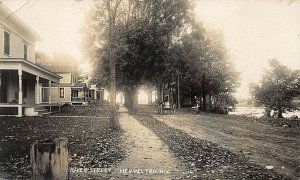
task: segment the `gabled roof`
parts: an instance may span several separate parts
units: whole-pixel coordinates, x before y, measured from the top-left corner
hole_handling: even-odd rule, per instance
[[[61,87],[65,87],[80,88],[87,88],[86,84],[84,83],[56,83],[51,85],[54,87],[59,87],[57,86]]]
[[[62,62],[61,63],[61,64],[53,62],[45,63],[41,63],[40,61],[36,61],[36,65],[37,64],[40,66],[44,67],[44,68],[56,73],[70,73],[77,74],[78,72],[77,64],[70,64]]]
[[[41,36],[30,27],[23,21],[19,18],[10,10],[2,3],[0,1],[0,19],[1,19],[0,23],[4,22],[8,24],[13,28],[17,30],[18,32],[23,34],[27,36],[30,39],[34,41],[38,41],[42,40]]]
[[[45,54],[41,53],[40,53],[36,55],[36,58],[35,63],[39,65],[40,66],[44,67],[44,68],[56,73],[72,73],[76,75],[79,75],[77,62],[72,56],[64,55],[56,55],[55,57],[51,58]]]

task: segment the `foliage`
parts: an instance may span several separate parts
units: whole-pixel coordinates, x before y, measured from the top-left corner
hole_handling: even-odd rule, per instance
[[[231,103],[224,105],[217,97],[220,93],[230,99],[237,85],[238,73],[234,70],[224,45],[222,35],[213,31],[208,31],[198,22],[194,20],[193,15],[189,13],[192,1],[180,0],[166,0],[132,1],[120,0],[115,2],[113,13],[113,58],[115,62],[117,88],[130,91],[142,84],[152,84],[158,87],[162,84],[168,83],[172,84],[176,76],[180,74],[182,92],[188,93],[195,92],[199,92],[202,97],[210,96],[218,104],[226,107],[234,105]],[[88,26],[86,26],[87,36],[84,46],[87,52],[91,57],[95,68],[93,80],[100,86],[109,87],[110,77],[108,22],[107,24],[108,15],[103,9],[106,1],[105,1],[94,9],[89,17]],[[233,98],[230,102],[235,102]]]
[[[270,113],[272,110],[275,111],[276,117],[280,118],[284,117],[281,114],[287,111],[293,111],[298,109],[292,102],[293,97],[300,95],[300,71],[291,69],[286,66],[280,64],[277,60],[274,59],[270,61],[270,70],[265,72],[260,83],[251,85],[251,89],[253,96],[257,99],[259,103],[265,107],[266,112],[265,116],[270,116]]]
[[[234,107],[236,101],[232,94],[238,84],[238,72],[236,72],[232,65],[223,42],[222,35],[214,31],[208,31],[198,22],[192,20],[190,25],[191,32],[183,34],[171,50],[171,54],[175,54],[176,63],[170,63],[173,68],[173,73],[180,70],[182,81],[182,91],[190,93],[191,92],[196,92],[203,100],[203,109],[207,110],[206,104],[210,104],[210,110],[216,112],[220,112],[215,109],[226,109],[229,107]],[[209,95],[209,103],[205,101]],[[214,104],[214,108],[212,105],[212,100]],[[223,99],[226,98],[226,101]]]
[[[183,22],[184,17],[187,11],[188,1],[180,0],[179,1],[167,0],[163,1],[154,0],[150,1],[122,1],[124,4],[118,8],[118,12],[115,17],[113,45],[114,57],[116,64],[116,74],[117,84],[121,87],[125,85],[138,85],[147,82],[153,82],[158,81],[164,71],[164,62],[168,56],[167,55],[168,48],[170,47],[172,37],[176,30],[180,27]],[[86,42],[87,53],[93,54],[96,70],[97,71],[95,79],[101,85],[108,85],[109,75],[108,43],[107,23],[107,14],[103,13],[103,3],[101,9],[100,5],[94,9],[87,29],[91,32]]]

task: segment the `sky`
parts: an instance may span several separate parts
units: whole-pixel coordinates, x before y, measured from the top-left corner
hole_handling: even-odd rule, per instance
[[[27,24],[41,36],[43,40],[36,43],[36,50],[45,52],[49,55],[53,55],[53,53],[65,53],[74,56],[77,60],[81,60],[80,68],[84,71],[88,71],[89,67],[88,63],[83,62],[87,62],[83,56],[80,50],[80,45],[82,38],[80,30],[84,23],[86,15],[90,8],[96,0],[1,0],[10,10],[14,11],[26,4],[25,6],[15,13],[15,14]]]
[[[231,58],[237,69],[241,74],[240,80],[241,85],[238,89],[236,95],[239,97],[250,97],[248,85],[251,82],[258,82],[261,78],[264,69],[268,68],[268,63],[270,59],[276,58],[283,64],[294,69],[300,69],[300,1],[294,1],[291,5],[288,1],[280,0],[200,0],[195,10],[199,19],[202,20],[207,27],[223,32],[225,44],[229,52]]]
[[[285,65],[294,69],[300,69],[300,0],[293,1],[290,5],[288,0],[199,0],[194,10],[198,18],[207,28],[216,30],[224,34],[225,45],[236,68],[241,73],[240,78],[241,86],[237,89],[236,97],[249,97],[248,84],[251,82],[258,82],[264,70],[268,67],[268,63],[270,59],[275,58]],[[88,72],[90,67],[87,60],[80,51],[80,43],[82,40],[80,29],[84,24],[85,17],[90,8],[98,0],[3,0],[1,1],[13,11],[25,4],[27,4],[15,14],[24,21],[43,37],[43,41],[36,43],[36,50],[44,51],[50,55],[54,53],[65,53],[70,54],[82,62],[80,66],[82,70]]]

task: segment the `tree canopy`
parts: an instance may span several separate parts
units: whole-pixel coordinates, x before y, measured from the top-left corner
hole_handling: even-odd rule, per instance
[[[286,66],[282,65],[275,59],[270,61],[270,69],[263,74],[262,79],[259,83],[251,85],[251,90],[253,95],[259,103],[265,107],[265,115],[269,117],[272,110],[275,112],[276,117],[281,118],[283,117],[282,113],[289,111],[293,111],[299,108],[292,103],[292,98],[300,95],[300,70],[292,70]]]
[[[206,110],[206,96],[209,95],[213,99],[215,107],[211,107],[213,110],[218,111],[229,106],[234,106],[236,102],[232,95],[235,91],[235,89],[238,84],[238,72],[233,67],[224,45],[222,35],[219,33],[211,31],[207,31],[199,22],[191,22],[191,32],[184,34],[177,45],[181,48],[176,47],[174,48],[181,51],[177,53],[183,55],[180,57],[181,63],[181,69],[185,91],[188,92],[199,92],[203,99],[203,109]],[[225,97],[226,101],[223,101]]]
[[[171,0],[160,1],[158,0],[150,1],[129,1],[118,8],[118,12],[115,17],[114,33],[113,43],[114,57],[116,64],[116,72],[117,83],[119,86],[126,85],[136,85],[147,82],[151,82],[159,80],[160,76],[165,70],[164,63],[168,57],[168,50],[171,45],[174,33],[182,26],[188,5],[188,1],[182,0],[175,1]],[[103,77],[108,77],[109,72],[108,49],[108,43],[106,17],[99,5],[93,12],[92,18],[90,22],[88,28],[90,32],[86,47],[90,47],[88,53],[92,52],[94,61],[97,65],[95,77],[101,85],[108,85],[108,79]]]
[[[184,84],[182,87],[184,92],[199,92],[205,101],[207,95],[217,103],[218,99],[228,99],[226,106],[233,106],[235,102],[232,95],[237,84],[238,74],[233,68],[223,42],[222,34],[206,30],[203,25],[195,20],[191,11],[193,2],[185,0],[151,0],[147,1],[115,0],[111,8],[113,13],[112,17],[113,27],[113,57],[115,63],[117,88],[125,90],[134,91],[137,86],[148,83],[158,86],[162,84],[171,82],[174,75],[180,74],[180,79]],[[92,10],[87,26],[85,27],[86,35],[84,46],[88,55],[90,55],[95,68],[93,80],[100,86],[109,87],[110,76],[108,22],[108,14],[102,9],[107,8],[105,0]]]

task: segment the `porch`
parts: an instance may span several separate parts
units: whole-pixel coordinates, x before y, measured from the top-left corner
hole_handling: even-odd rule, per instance
[[[87,88],[85,83],[76,83],[72,85],[71,86],[71,105],[85,105],[86,101],[87,103],[88,97],[88,88]]]
[[[55,94],[59,92],[58,90],[52,88],[52,83],[58,83],[61,77],[49,71],[30,62],[23,59],[0,59],[0,116],[13,116],[22,117],[23,115],[27,115],[29,111],[32,111],[46,105],[51,108],[55,104],[59,105],[59,99],[52,98],[52,96],[57,97]]]

